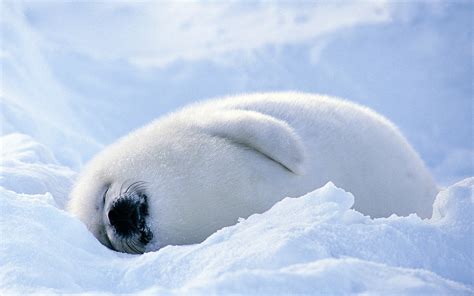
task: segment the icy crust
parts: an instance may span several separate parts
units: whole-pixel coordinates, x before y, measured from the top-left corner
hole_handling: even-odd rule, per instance
[[[101,245],[82,223],[61,209],[60,201],[64,201],[71,182],[72,171],[54,163],[54,158],[32,140],[18,136],[9,140],[16,148],[5,154],[12,156],[3,162],[2,181],[0,188],[0,294],[49,293],[181,293],[206,294],[239,293],[252,294],[324,293],[337,294],[357,293],[380,294],[474,294],[473,223],[473,196],[474,178],[465,179],[441,192],[434,203],[433,218],[424,220],[416,216],[373,219],[351,209],[355,197],[330,183],[302,197],[284,199],[267,212],[242,219],[236,225],[219,230],[201,244],[186,246],[169,246],[157,251],[138,256],[114,252]],[[30,178],[24,182],[11,182],[13,173]],[[30,184],[44,184],[35,187]]]

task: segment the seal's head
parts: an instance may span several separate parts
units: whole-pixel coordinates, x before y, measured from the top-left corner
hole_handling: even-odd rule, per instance
[[[74,200],[69,204],[69,209],[81,219],[102,244],[112,249],[117,251],[135,254],[144,253],[146,247],[153,237],[153,233],[150,226],[149,219],[149,211],[148,196],[146,186],[146,182],[129,180],[117,182],[102,182],[95,180],[87,189],[87,195],[88,199]],[[78,190],[73,191],[76,195]]]

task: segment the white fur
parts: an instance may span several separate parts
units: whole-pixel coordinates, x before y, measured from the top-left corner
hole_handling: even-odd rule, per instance
[[[355,209],[375,217],[416,213],[422,217],[429,217],[437,189],[429,173],[416,153],[392,123],[367,108],[348,102],[323,96],[298,93],[263,93],[215,100],[193,105],[158,120],[126,136],[97,155],[84,170],[72,193],[69,209],[80,218],[104,244],[104,223],[107,218],[102,211],[102,195],[107,185],[118,186],[128,180],[148,182],[146,191],[149,197],[150,215],[148,220],[154,233],[153,250],[169,244],[186,244],[199,242],[220,228],[236,223],[238,218],[265,211],[278,201],[287,196],[295,197],[300,196],[331,181],[355,195]]]

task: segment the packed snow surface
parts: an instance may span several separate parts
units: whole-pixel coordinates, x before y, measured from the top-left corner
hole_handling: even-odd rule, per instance
[[[99,243],[81,222],[63,210],[74,174],[71,170],[58,164],[52,152],[29,137],[19,134],[12,134],[1,139],[8,142],[10,148],[2,151],[2,171],[0,193],[0,294],[48,293],[187,293],[208,294],[235,293],[256,294],[319,293],[344,294],[348,293],[459,294],[474,294],[473,223],[473,196],[474,178],[466,179],[442,191],[435,200],[432,219],[423,220],[416,216],[373,219],[352,209],[354,196],[330,183],[299,198],[285,198],[267,212],[236,221],[236,225],[219,230],[202,243],[188,246],[167,246],[158,251],[137,255],[118,253],[108,249]]]

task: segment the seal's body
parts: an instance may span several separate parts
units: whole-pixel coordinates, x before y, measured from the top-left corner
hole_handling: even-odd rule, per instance
[[[237,223],[238,218],[265,211],[282,198],[300,196],[331,181],[336,185],[353,193],[355,197],[354,209],[374,217],[415,213],[422,217],[431,217],[431,208],[437,189],[422,161],[393,124],[369,109],[344,101],[322,96],[297,93],[265,93],[215,100],[193,105],[158,120],[124,137],[103,151],[88,164],[72,191],[69,209],[80,218],[103,244],[120,251],[138,253],[171,244],[187,244],[200,242],[220,228]]]

